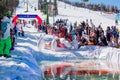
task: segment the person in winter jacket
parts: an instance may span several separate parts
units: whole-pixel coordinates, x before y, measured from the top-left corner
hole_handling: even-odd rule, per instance
[[[14,26],[11,20],[10,19],[10,13],[6,13],[6,14],[1,21],[2,22],[7,22],[7,26],[5,27],[7,27],[6,32],[5,32],[3,37],[1,38],[0,39],[0,56],[3,56],[9,58],[7,57],[11,57],[10,52],[11,44],[10,33],[10,29],[14,27]]]
[[[62,28],[60,33],[59,36],[60,38],[64,38],[66,33],[65,28]]]
[[[106,32],[107,41],[109,42],[111,37],[112,37],[112,31],[108,25]]]
[[[119,36],[119,33],[117,27],[116,29],[116,25],[113,29],[112,33],[114,37],[116,44],[116,48],[119,48],[118,40]]]
[[[22,36],[23,37],[24,36],[24,32],[23,29],[22,24],[18,22],[16,26],[18,36]]]
[[[103,32],[102,32],[100,37],[100,41],[99,45],[103,46],[107,46],[108,45],[107,40]]]

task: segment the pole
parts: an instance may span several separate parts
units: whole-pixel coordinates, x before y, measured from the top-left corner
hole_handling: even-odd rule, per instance
[[[54,17],[55,11],[55,7],[56,6],[52,5],[52,10],[53,16],[52,14],[53,18],[53,25],[55,21],[55,15]]]
[[[27,1],[27,8],[26,12],[28,12],[28,0]]]
[[[102,13],[102,1],[101,3],[101,15]]]
[[[53,13],[53,25],[55,21],[54,15],[54,11]]]
[[[47,11],[46,16],[46,23],[49,24],[49,19],[48,8],[48,2],[46,5],[46,13]]]

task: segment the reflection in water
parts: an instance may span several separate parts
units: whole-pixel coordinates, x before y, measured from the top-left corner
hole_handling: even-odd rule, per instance
[[[120,65],[118,64],[113,63],[105,61],[106,60],[72,60],[74,61],[61,62],[63,61],[59,62],[61,61],[57,62],[47,61],[41,62],[41,66],[43,67],[41,67],[43,71],[43,76],[45,80],[120,80],[120,75],[119,77],[120,71],[120,67],[119,67]]]

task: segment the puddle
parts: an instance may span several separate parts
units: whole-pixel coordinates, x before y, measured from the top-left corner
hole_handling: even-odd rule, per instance
[[[66,61],[44,61],[40,62],[40,68],[41,68],[43,72],[43,76],[44,80],[120,80],[120,65],[118,64],[113,63],[105,61],[106,60],[70,60]]]

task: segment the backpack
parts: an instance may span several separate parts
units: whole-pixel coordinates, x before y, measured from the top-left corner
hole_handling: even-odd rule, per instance
[[[7,27],[8,22],[1,22],[0,29],[0,35],[1,33],[0,38],[3,38],[4,36],[5,31],[6,33]]]

